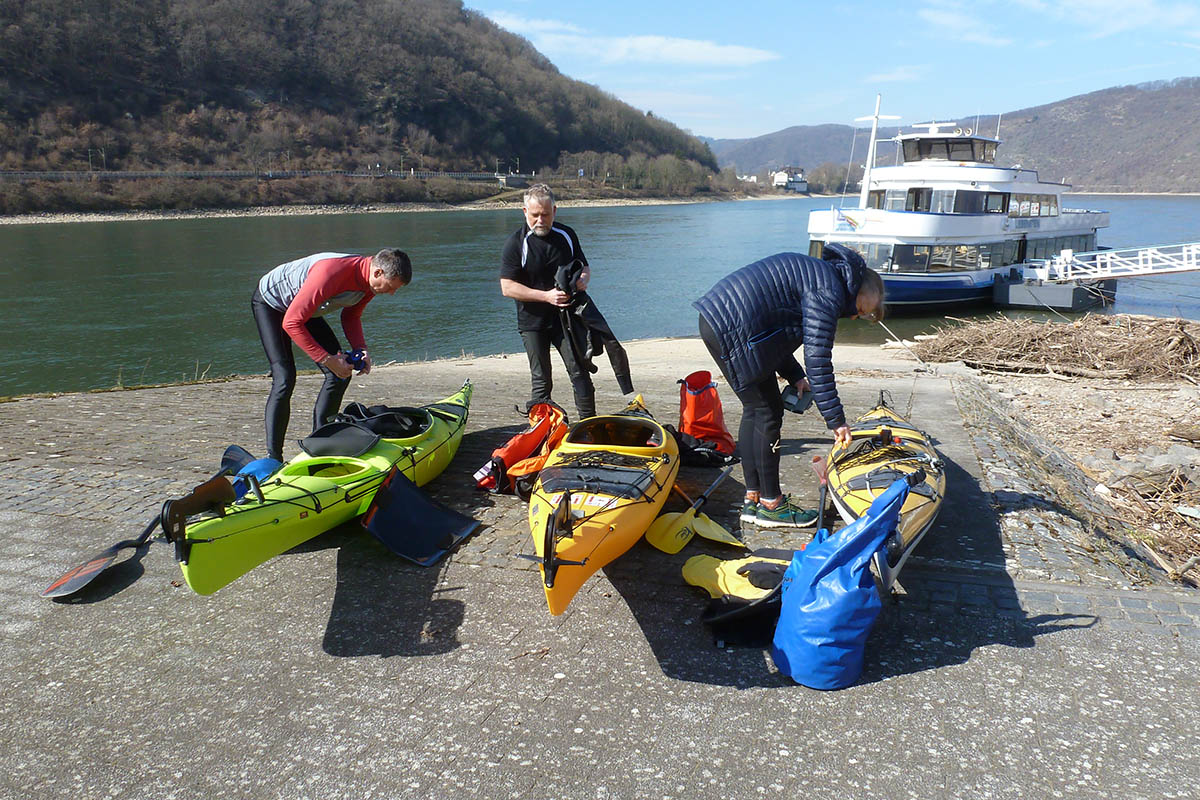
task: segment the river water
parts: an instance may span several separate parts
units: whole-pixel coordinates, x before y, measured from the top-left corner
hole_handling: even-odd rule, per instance
[[[522,351],[512,302],[499,295],[498,264],[503,240],[522,223],[520,210],[492,210],[5,225],[0,235],[0,396],[38,392],[82,390],[266,371],[266,362],[249,309],[249,298],[260,275],[279,263],[319,251],[370,252],[392,245],[408,251],[414,263],[414,282],[391,297],[376,297],[363,314],[367,340],[377,363]],[[723,275],[758,258],[781,251],[807,252],[807,212],[831,204],[829,197],[561,210],[558,219],[576,229],[594,271],[590,293],[621,339],[695,335],[696,315],[690,303]],[[1200,197],[1098,196],[1074,195],[1068,206],[1110,210],[1112,225],[1098,234],[1101,244],[1118,247],[1200,240]],[[1200,274],[1121,280],[1114,311],[1200,319]],[[880,327],[843,320],[838,341],[882,342]],[[938,317],[895,319],[888,326],[906,336],[935,327]]]

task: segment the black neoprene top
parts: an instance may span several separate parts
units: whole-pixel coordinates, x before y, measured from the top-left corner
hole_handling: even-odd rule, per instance
[[[534,289],[544,290],[553,288],[558,267],[578,259],[587,262],[574,229],[555,221],[547,237],[537,237],[525,223],[507,239],[503,249],[500,277],[509,279]],[[544,330],[552,327],[557,317],[557,308],[547,303],[516,301],[518,331]]]

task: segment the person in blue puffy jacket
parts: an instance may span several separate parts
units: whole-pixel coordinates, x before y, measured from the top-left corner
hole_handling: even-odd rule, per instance
[[[885,313],[885,290],[880,275],[867,267],[857,251],[831,243],[823,248],[821,259],[795,253],[779,253],[745,266],[722,279],[693,304],[698,310],[700,336],[743,406],[738,441],[746,492],[741,520],[765,527],[806,527],[816,523],[817,511],[798,507],[781,490],[779,479],[779,446],[784,406],[776,374],[801,391],[811,390],[816,406],[839,442],[848,442],[851,434],[836,390],[831,353],[838,322],[841,317],[881,320]],[[804,367],[793,355],[803,345]]]

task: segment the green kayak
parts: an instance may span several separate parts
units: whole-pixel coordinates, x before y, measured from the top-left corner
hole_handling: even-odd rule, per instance
[[[457,451],[467,422],[472,386],[468,380],[459,391],[441,401],[423,407],[395,409],[410,425],[412,435],[392,439],[385,435],[358,456],[299,454],[260,484],[261,492],[248,492],[241,500],[188,520],[183,538],[176,541],[176,551],[186,583],[198,594],[206,595],[217,591],[269,559],[364,513],[393,466],[420,487],[443,472]]]

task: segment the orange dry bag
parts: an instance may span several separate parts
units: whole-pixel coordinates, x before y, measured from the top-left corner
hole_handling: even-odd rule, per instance
[[[699,440],[713,443],[718,450],[728,455],[733,453],[735,446],[733,438],[725,425],[722,406],[710,371],[696,371],[679,381],[680,387],[680,419],[679,430]]]
[[[568,429],[565,412],[556,405],[548,403],[536,403],[529,410],[529,426],[493,452],[492,457],[474,476],[477,487],[498,493],[513,492],[517,479],[538,473],[549,455],[566,434]]]

